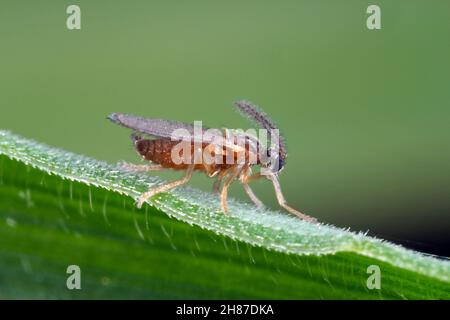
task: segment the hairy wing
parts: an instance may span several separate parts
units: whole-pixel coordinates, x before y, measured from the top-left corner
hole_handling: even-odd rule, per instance
[[[152,119],[120,113],[112,113],[107,118],[111,121],[120,125],[155,137],[171,139],[175,134],[181,140],[191,141],[195,134],[193,125],[175,121],[160,119]],[[202,128],[200,133],[204,132],[206,128]]]
[[[152,119],[120,113],[112,113],[107,118],[113,122],[136,131],[156,137],[182,141],[198,142],[212,144],[231,149],[237,152],[244,150],[244,148],[237,143],[236,139],[229,139],[218,129],[212,129],[201,127],[196,128],[194,125],[176,121],[160,119]],[[257,150],[259,145],[255,138],[247,135],[237,135],[241,142],[245,141],[252,146],[252,150]]]

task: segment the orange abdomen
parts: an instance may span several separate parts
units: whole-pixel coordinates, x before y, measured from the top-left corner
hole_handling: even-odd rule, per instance
[[[170,168],[178,170],[182,170],[187,169],[189,163],[175,163],[172,158],[172,150],[181,143],[178,141],[172,141],[164,138],[162,139],[156,139],[152,140],[148,139],[135,139],[135,146],[139,154],[146,160],[162,166],[166,168]],[[229,164],[227,161],[226,155],[223,156],[222,163],[212,164],[219,169],[226,169],[236,164],[238,157],[237,153],[235,151],[232,157],[236,162]],[[193,163],[194,155],[194,144],[187,143],[187,149],[190,154],[190,158]],[[195,165],[195,170],[205,170],[203,162]],[[182,148],[179,147],[179,151],[178,156],[182,157],[184,156]],[[202,150],[204,150],[208,145],[207,143],[203,143]],[[248,154],[246,154],[246,159],[248,159]]]

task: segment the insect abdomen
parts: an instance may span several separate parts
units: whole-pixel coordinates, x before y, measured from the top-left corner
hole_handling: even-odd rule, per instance
[[[166,168],[178,169],[180,170],[188,168],[189,163],[175,163],[172,158],[172,150],[181,143],[178,141],[172,141],[168,139],[155,139],[155,140],[136,138],[134,140],[136,149],[141,156],[146,160],[162,166]],[[228,159],[224,153],[221,163],[212,164],[219,169],[225,169],[232,166],[238,162],[238,153],[233,152],[231,157],[232,159],[232,163],[227,163]],[[187,143],[188,145],[187,150],[191,153],[189,159],[194,160],[194,144]],[[195,170],[203,170],[204,168],[203,163],[195,164]],[[176,155],[182,158],[184,157],[182,148],[176,151]],[[244,162],[248,162],[248,150],[247,148]],[[202,146],[202,151],[209,145],[205,143]],[[257,162],[259,165],[259,157]],[[177,162],[181,162],[179,158]]]
[[[135,141],[135,146],[137,151],[144,159],[163,166],[169,168],[173,168],[176,166],[171,157],[171,151],[174,146],[180,142],[173,141],[166,139],[157,139],[153,140],[145,139],[139,139]]]

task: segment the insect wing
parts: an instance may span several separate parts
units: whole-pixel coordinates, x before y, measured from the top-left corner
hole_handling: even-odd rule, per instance
[[[152,119],[119,113],[114,113],[108,116],[108,119],[120,125],[137,131],[146,134],[156,137],[184,141],[201,141],[205,129],[201,127],[195,129],[194,125],[188,124],[182,122],[160,119]]]
[[[108,116],[109,120],[120,125],[151,136],[170,139],[173,141],[185,141],[212,144],[230,149],[238,152],[244,150],[234,141],[226,138],[219,129],[211,129],[200,126],[197,127],[191,124],[187,124],[182,122],[162,119],[153,119],[120,113],[114,113]],[[254,146],[255,142],[252,137],[242,135],[237,138],[242,139],[250,140]]]

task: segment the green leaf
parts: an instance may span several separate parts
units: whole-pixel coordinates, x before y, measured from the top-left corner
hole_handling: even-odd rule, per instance
[[[154,176],[120,170],[117,166],[49,147],[4,131],[0,131],[0,297],[5,298],[195,298],[330,299],[450,299],[450,261],[427,256],[384,241],[331,226],[309,224],[283,212],[256,210],[253,205],[229,199],[230,217],[221,212],[217,195],[185,187],[155,196],[141,211],[135,208],[134,199],[149,188],[164,182]],[[78,265],[81,269],[81,290],[69,290],[66,286],[68,265]],[[367,284],[368,274],[367,269],[370,265],[379,266],[381,273],[381,289],[368,289]]]

